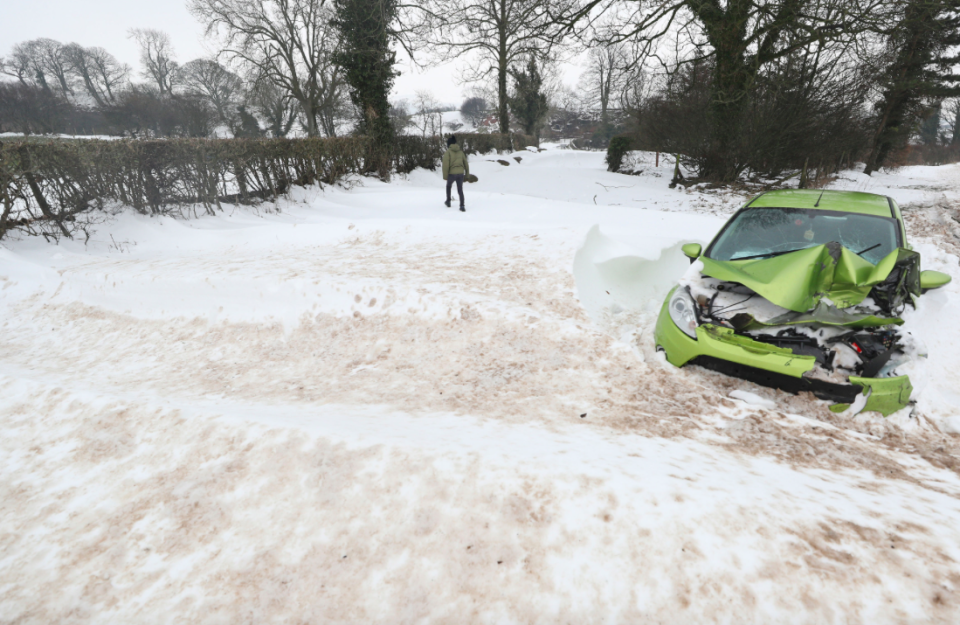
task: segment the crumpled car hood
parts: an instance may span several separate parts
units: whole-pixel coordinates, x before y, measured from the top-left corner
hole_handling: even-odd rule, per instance
[[[875,265],[835,241],[825,244],[765,259],[720,261],[701,256],[703,275],[744,285],[774,304],[793,311],[803,313],[814,310],[824,298],[837,309],[849,308],[862,302],[871,293],[878,305],[889,314],[911,295],[919,296],[919,254],[904,248],[894,250]]]

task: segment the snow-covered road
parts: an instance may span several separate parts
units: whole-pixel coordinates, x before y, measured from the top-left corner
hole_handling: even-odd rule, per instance
[[[960,618],[960,443],[948,431],[960,418],[960,330],[948,324],[960,301],[960,272],[938,204],[960,201],[960,167],[913,168],[867,180],[850,171],[834,185],[888,193],[906,205],[925,267],[949,271],[956,282],[928,296],[908,321],[929,346],[918,406],[885,420],[874,413],[842,418],[811,398],[790,396],[696,369],[675,370],[654,353],[652,324],[665,289],[685,268],[677,243],[709,240],[743,196],[667,189],[671,163],[637,177],[604,173],[601,154],[548,149],[507,167],[475,158],[481,183],[468,187],[468,213],[443,208],[440,174],[421,171],[389,184],[368,181],[353,189],[297,190],[289,202],[193,221],[120,216],[84,244],[11,241],[0,253],[0,623],[525,622],[947,623]],[[574,260],[595,223],[603,237],[590,262],[617,261],[637,275],[636,300],[616,306],[586,297],[587,274],[574,275]]]

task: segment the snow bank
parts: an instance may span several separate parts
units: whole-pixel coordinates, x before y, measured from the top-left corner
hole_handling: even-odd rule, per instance
[[[574,256],[573,273],[576,282],[578,299],[595,324],[611,333],[617,324],[628,329],[643,322],[635,315],[649,317],[657,314],[665,296],[683,274],[689,261],[679,248],[688,241],[678,242],[663,250],[648,242],[646,248],[634,249],[603,235],[596,224],[588,232],[584,243]]]

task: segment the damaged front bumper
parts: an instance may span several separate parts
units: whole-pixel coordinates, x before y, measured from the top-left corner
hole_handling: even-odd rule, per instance
[[[680,367],[686,364],[694,364],[729,375],[796,394],[803,391],[812,392],[816,397],[838,403],[831,410],[842,411],[855,402],[859,394],[868,395],[863,410],[879,412],[887,416],[906,406],[909,401],[913,388],[907,376],[879,378],[848,377],[850,384],[840,384],[803,376],[815,367],[816,359],[812,356],[796,354],[789,349],[763,343],[735,333],[732,329],[712,324],[703,324],[696,328],[696,339],[687,336],[672,322],[667,309],[669,296],[663,306],[656,325],[655,338],[658,348],[662,348],[671,364]]]

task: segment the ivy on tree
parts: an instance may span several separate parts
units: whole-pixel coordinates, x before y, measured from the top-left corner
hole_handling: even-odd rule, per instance
[[[394,140],[394,130],[391,123],[388,96],[397,73],[394,69],[396,54],[390,47],[391,27],[398,15],[398,0],[334,0],[334,18],[331,23],[340,33],[340,47],[334,55],[334,62],[342,68],[350,88],[350,97],[361,113],[358,129],[360,133],[371,137],[381,151],[392,145]]]
[[[514,70],[512,73],[515,83],[514,95],[508,99],[511,111],[527,134],[536,136],[539,142],[540,130],[545,122],[549,110],[546,96],[543,92],[543,79],[535,60],[532,56],[528,61],[524,70]]]

